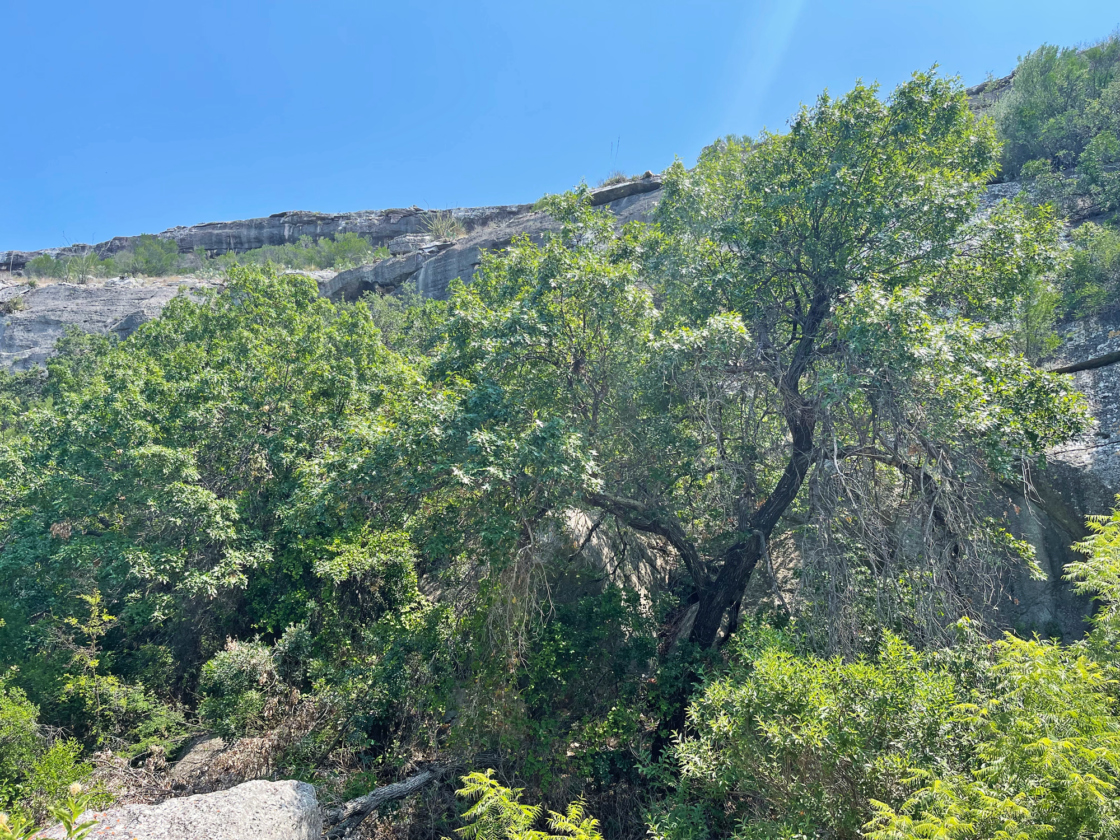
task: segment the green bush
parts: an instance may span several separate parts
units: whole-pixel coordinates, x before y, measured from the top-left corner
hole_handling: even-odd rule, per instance
[[[141,234],[133,244],[131,250],[130,271],[145,276],[161,276],[171,273],[177,269],[179,264],[179,251],[177,243],[173,240],[161,238],[151,234]],[[129,257],[118,255],[117,260],[123,266]]]
[[[14,672],[0,678],[0,811],[14,809],[20,814],[38,819],[67,797],[69,786],[89,775],[93,767],[82,761],[82,745],[71,739],[59,738],[50,742],[40,729],[37,709],[20,689],[11,684],[15,676]]]
[[[1112,37],[1086,50],[1044,45],[1022,59],[1016,69],[1013,90],[997,105],[996,118],[1003,143],[1004,174],[1015,178],[1028,162],[1044,159],[1060,167],[1071,167],[1097,134],[1120,129],[1120,43],[1120,35]]]
[[[30,770],[41,750],[40,736],[37,732],[38,709],[26,697],[23,691],[11,684],[14,673],[0,677],[0,805],[4,802],[6,792]]]
[[[48,277],[55,278],[63,276],[63,270],[59,263],[55,258],[48,254],[40,254],[26,263],[25,270],[30,277]]]
[[[301,237],[297,243],[274,246],[268,246],[239,253],[229,252],[204,262],[202,270],[227,270],[234,265],[247,266],[261,266],[272,265],[280,268],[299,269],[344,269],[385,258],[389,255],[387,249],[372,247],[368,240],[355,232],[338,233],[334,238],[326,237],[314,240],[307,236]]]
[[[71,282],[84,283],[93,278],[114,275],[119,268],[113,258],[102,259],[92,252],[84,255],[55,258],[48,254],[41,254],[28,262],[25,270],[32,279],[47,277]]]
[[[1062,297],[1061,306],[1065,317],[1081,317],[1092,314],[1115,304],[1120,288],[1120,232],[1110,227],[1086,222],[1072,232],[1074,247],[1071,251],[1069,264],[1060,276],[1059,285]]]
[[[268,700],[275,694],[280,682],[271,650],[260,642],[239,642],[230,640],[225,649],[204,665],[200,682],[200,689],[203,698],[198,709],[201,719],[222,737],[233,738],[248,734],[256,734],[265,723],[265,707]]]
[[[682,740],[675,752],[682,779],[677,803],[655,820],[655,829],[667,838],[691,837],[696,816],[708,824],[711,837],[777,837],[797,833],[855,838],[869,816],[869,797],[891,798],[914,767],[933,766],[943,753],[957,693],[953,676],[898,639],[888,635],[877,658],[847,662],[797,654],[791,636],[764,630],[738,638],[731,672],[708,685],[689,710],[689,722],[696,736]],[[751,826],[747,832],[734,833],[739,824]],[[682,820],[681,808],[694,818]]]
[[[1007,637],[994,647],[993,686],[974,692],[953,710],[962,732],[941,746],[938,766],[914,769],[909,775],[913,789],[902,803],[893,807],[884,796],[872,798],[875,815],[866,834],[872,840],[915,840],[932,837],[959,838],[1011,837],[1033,840],[1116,837],[1120,831],[1120,723],[1117,717],[1111,675],[1081,652],[1050,643]]]

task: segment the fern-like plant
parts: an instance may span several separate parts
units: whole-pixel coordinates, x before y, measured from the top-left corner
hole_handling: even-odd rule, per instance
[[[541,805],[530,806],[521,802],[523,788],[509,789],[493,778],[494,770],[488,769],[482,772],[473,772],[461,778],[465,786],[456,791],[457,795],[476,802],[461,816],[470,822],[456,832],[468,840],[603,840],[599,830],[599,821],[586,813],[585,803],[581,800],[571,803],[564,814],[548,811],[548,826],[552,833],[535,828],[544,813]]]

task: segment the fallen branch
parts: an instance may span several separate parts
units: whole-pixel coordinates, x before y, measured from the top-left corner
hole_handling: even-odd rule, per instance
[[[428,784],[454,771],[464,769],[464,763],[454,762],[434,764],[401,782],[379,787],[360,797],[348,801],[340,805],[323,809],[324,838],[328,840],[340,840],[359,825],[371,814],[386,803],[404,798],[420,790]],[[493,766],[501,761],[500,753],[480,753],[473,757],[472,766]]]
[[[409,796],[437,778],[441,774],[434,770],[425,770],[401,782],[376,788],[366,795],[348,801],[340,806],[325,810],[324,815],[324,836],[333,840],[344,837],[349,831],[355,828],[383,804]]]

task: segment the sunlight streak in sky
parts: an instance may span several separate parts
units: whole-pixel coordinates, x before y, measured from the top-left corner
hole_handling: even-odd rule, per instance
[[[740,76],[732,88],[724,123],[738,128],[731,129],[736,133],[756,135],[762,128],[761,115],[765,108],[765,100],[775,79],[775,75],[783,58],[791,46],[795,30],[806,0],[761,0],[755,11],[747,16],[741,40],[740,57],[734,71]],[[769,130],[780,130],[782,125],[768,125]],[[790,103],[791,115],[796,103]]]

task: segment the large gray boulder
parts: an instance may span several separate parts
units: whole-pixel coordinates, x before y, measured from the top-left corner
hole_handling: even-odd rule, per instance
[[[92,838],[127,838],[131,840],[305,840],[319,840],[322,833],[322,819],[313,787],[307,783],[291,781],[250,781],[228,790],[168,800],[158,805],[127,805],[100,812],[86,812],[82,820],[95,820],[96,824],[88,836]],[[65,839],[65,832],[59,825],[40,835],[55,840]]]

